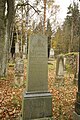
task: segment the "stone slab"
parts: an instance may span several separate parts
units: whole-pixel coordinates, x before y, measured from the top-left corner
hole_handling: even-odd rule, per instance
[[[42,92],[44,93],[40,92],[42,93],[24,93],[23,98],[22,114],[22,116],[23,120],[37,120],[42,118],[44,120],[43,118],[53,117],[52,116],[52,95],[48,92]],[[45,120],[47,120],[46,118]]]
[[[44,35],[40,33],[36,33],[38,34],[33,34],[30,38],[29,47],[28,62],[28,69],[27,84],[27,92],[30,92],[35,91],[33,92],[40,91],[47,91],[48,89],[48,57],[47,59],[48,54],[47,51],[48,53],[47,48],[47,37]]]
[[[80,120],[80,115],[78,115],[75,111],[73,114],[73,120]]]

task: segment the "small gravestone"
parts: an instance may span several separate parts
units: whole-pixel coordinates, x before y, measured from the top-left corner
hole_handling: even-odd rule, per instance
[[[64,59],[63,55],[59,55],[57,59],[56,66],[56,79],[63,79],[64,77]]]
[[[40,33],[36,33],[38,34],[33,34],[30,38],[29,48],[28,61],[28,69],[27,84],[27,88],[26,93],[24,93],[23,97],[22,114],[22,120],[33,120],[33,119],[37,120],[41,119],[39,120],[46,120],[50,119],[51,120],[52,118],[52,97],[49,91],[48,90],[48,65],[47,48],[47,37],[44,35]]]
[[[54,56],[54,51],[52,47],[50,50],[50,58],[53,58]]]
[[[24,71],[24,63],[22,59],[20,58],[16,61],[15,65],[15,69],[14,67],[15,71],[15,83],[18,87],[19,86],[23,85]]]

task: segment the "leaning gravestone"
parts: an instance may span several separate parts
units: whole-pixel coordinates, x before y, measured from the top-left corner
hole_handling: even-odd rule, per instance
[[[18,59],[17,60],[14,67],[16,68],[14,68],[15,70],[15,83],[18,87],[19,86],[23,85],[24,73],[24,63],[22,59],[20,58]]]
[[[34,120],[32,119],[40,120],[38,119],[42,120],[45,120],[52,119],[52,97],[50,93],[49,91],[48,93],[48,62],[47,53],[48,55],[47,50],[47,37],[44,35],[39,33],[37,34],[33,34],[30,39],[29,49],[28,60],[28,70],[27,85],[27,89],[26,94],[25,92],[23,97],[22,116],[22,120]]]
[[[64,59],[63,55],[59,55],[57,59],[56,66],[56,77],[57,79],[61,79],[64,78]]]

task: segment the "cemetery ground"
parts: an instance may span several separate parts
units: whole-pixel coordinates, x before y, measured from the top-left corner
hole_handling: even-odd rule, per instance
[[[58,82],[55,78],[55,60],[51,61],[49,59],[48,64],[48,86],[50,93],[51,91],[52,97],[52,107],[53,115],[55,119],[56,120],[73,120],[73,113],[75,105],[74,106],[75,102],[77,89],[77,85],[75,83],[74,85],[73,75],[70,74],[65,72],[65,75],[63,85],[58,79]],[[8,74],[7,78],[1,78],[0,81],[0,120],[19,120],[19,116],[21,112],[22,104],[22,94],[26,87],[27,66],[27,62],[25,59],[24,64],[24,83],[23,85],[19,87],[14,84],[14,66],[11,64],[9,65],[8,70]]]

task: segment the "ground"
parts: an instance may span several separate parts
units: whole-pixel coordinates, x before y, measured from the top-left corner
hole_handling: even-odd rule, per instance
[[[71,75],[65,72],[65,76],[63,82],[61,81],[63,80],[56,80],[55,71],[55,60],[53,61],[49,61],[48,64],[48,86],[50,93],[51,91],[52,97],[52,105],[53,115],[55,119],[56,120],[73,120],[73,113],[75,105],[76,95],[77,89],[77,85],[74,84],[73,79],[73,75]],[[27,68],[27,63],[25,60],[24,71],[24,85],[20,87],[19,87],[14,84],[14,68],[11,64],[8,68],[8,74],[7,78],[1,78],[0,81],[0,120],[19,120],[20,112],[21,114],[22,102],[22,97],[23,91],[24,91],[26,87],[25,82],[26,84]]]

